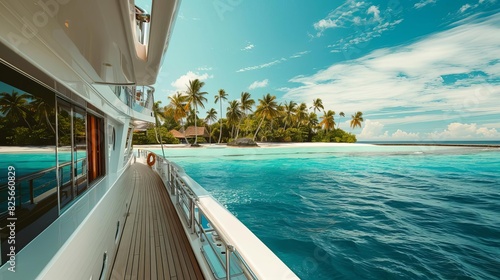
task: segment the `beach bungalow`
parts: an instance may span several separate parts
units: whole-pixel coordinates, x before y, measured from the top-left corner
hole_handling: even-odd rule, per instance
[[[209,134],[206,128],[204,127],[199,127],[195,128],[194,126],[189,126],[187,129],[179,131],[174,129],[169,132],[182,143],[185,143],[186,139],[193,139],[197,136],[199,137],[203,137],[208,141]]]

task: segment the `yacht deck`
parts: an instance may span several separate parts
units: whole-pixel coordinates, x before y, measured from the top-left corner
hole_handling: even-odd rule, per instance
[[[126,221],[112,270],[111,279],[204,279],[201,271],[177,214],[160,177],[146,165],[141,163],[134,163],[127,172],[133,172],[133,180],[134,190],[128,217]]]

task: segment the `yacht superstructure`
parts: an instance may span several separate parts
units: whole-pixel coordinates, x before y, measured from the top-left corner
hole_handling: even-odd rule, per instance
[[[141,152],[139,160],[133,155],[132,134],[134,127],[144,122],[153,123],[154,85],[168,44],[180,2],[176,0],[153,0],[150,13],[132,1],[62,0],[2,0],[0,4],[0,128],[2,132],[0,147],[2,173],[0,177],[0,218],[1,258],[0,279],[122,279],[130,274],[113,274],[122,238],[129,235],[126,230],[130,215],[137,203],[140,184],[134,184],[132,167],[150,156],[156,158],[150,176],[161,178],[156,184],[162,186],[166,199],[172,204],[181,228],[177,232],[184,234],[206,279],[296,279],[295,275],[248,229],[174,164],[157,155]],[[151,220],[152,229],[165,222]],[[155,278],[165,279],[158,274]]]

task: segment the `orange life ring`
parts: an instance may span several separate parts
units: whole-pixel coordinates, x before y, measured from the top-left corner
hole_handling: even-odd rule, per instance
[[[147,163],[150,167],[154,165],[156,160],[155,154],[151,153],[149,153],[147,157]]]

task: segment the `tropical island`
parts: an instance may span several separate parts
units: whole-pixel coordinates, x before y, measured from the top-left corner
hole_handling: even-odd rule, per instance
[[[186,91],[169,96],[170,104],[161,108],[161,101],[156,101],[153,107],[156,123],[134,131],[133,144],[157,144],[162,142],[166,144],[191,143],[196,145],[200,143],[231,143],[238,139],[250,139],[254,142],[322,142],[353,143],[357,141],[356,136],[342,129],[339,124],[345,116],[344,112],[339,113],[337,123],[335,111],[325,109],[320,98],[314,99],[311,107],[291,101],[280,104],[276,101],[276,95],[267,94],[255,101],[248,92],[242,92],[239,100],[227,100],[228,94],[221,88],[215,96],[214,103],[219,106],[219,111],[211,107],[202,118],[199,109],[204,109],[208,103],[207,92],[201,91],[205,83],[197,79],[190,81]],[[12,93],[0,92],[0,126],[6,134],[0,140],[1,146],[18,145],[53,145],[55,137],[55,106],[52,100],[13,90]],[[358,111],[351,116],[350,128],[362,127],[363,113]],[[60,114],[61,125],[69,128],[68,116]],[[225,106],[225,117],[221,118],[219,113]]]
[[[170,103],[162,108],[161,101],[155,102],[153,109],[157,124],[151,124],[144,129],[134,131],[133,144],[157,144],[162,142],[167,144],[190,143],[196,145],[200,143],[230,143],[240,138],[245,138],[261,142],[324,142],[353,143],[357,141],[355,135],[342,129],[339,124],[345,116],[344,112],[338,113],[339,121],[335,120],[336,112],[332,110],[326,110],[320,98],[314,99],[311,108],[304,103],[299,104],[291,100],[279,105],[275,96],[268,93],[256,101],[251,96],[249,92],[242,92],[239,100],[227,100],[228,94],[221,88],[215,96],[214,103],[219,105],[219,112],[214,108],[210,108],[206,113],[205,117],[200,117],[200,108],[204,109],[208,103],[207,92],[201,91],[205,83],[199,80],[190,80],[186,92],[179,92],[169,97]],[[363,120],[363,113],[359,111],[351,115],[350,128],[361,127]],[[225,118],[220,116],[225,102],[227,103]]]

